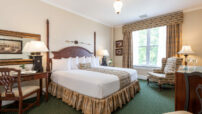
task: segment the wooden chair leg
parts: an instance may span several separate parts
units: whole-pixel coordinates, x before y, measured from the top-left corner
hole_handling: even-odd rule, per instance
[[[159,83],[159,89],[161,92],[162,87],[161,83],[160,85]]]
[[[2,100],[0,100],[0,113],[2,109]]]
[[[37,93],[37,105],[40,105],[40,95],[41,95],[39,90]]]
[[[22,114],[23,110],[23,100],[21,98],[19,101],[19,110],[18,114]]]
[[[149,85],[150,81],[149,83],[149,78],[147,78],[147,85]]]

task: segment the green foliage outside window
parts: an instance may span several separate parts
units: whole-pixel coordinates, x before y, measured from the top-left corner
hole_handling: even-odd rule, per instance
[[[159,28],[154,28],[152,29],[142,30],[138,32],[139,37],[138,41],[139,39],[138,45],[139,43],[138,54],[138,64],[141,65],[149,64],[150,65],[155,65],[157,64],[158,52],[159,36]],[[146,59],[147,55],[148,54],[149,54],[149,62],[148,64]],[[148,45],[150,47],[148,51],[150,52],[148,53],[147,54],[147,47]],[[148,37],[151,38],[148,40],[150,40],[149,45],[147,43]],[[149,36],[148,36],[148,32],[149,32]]]

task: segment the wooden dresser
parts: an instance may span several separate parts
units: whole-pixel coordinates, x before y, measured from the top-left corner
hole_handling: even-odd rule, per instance
[[[187,91],[185,78],[186,74],[187,74],[195,72],[200,72],[201,74],[202,70],[202,67],[194,67],[190,68],[190,67],[185,71],[181,70],[176,73],[176,77],[174,78],[176,78],[175,93],[175,109],[176,111],[181,110],[185,110],[186,94],[186,89]],[[194,113],[198,112],[201,108],[201,104],[199,99],[195,92],[197,85],[202,84],[202,78],[200,77],[194,77],[190,82],[189,80],[190,87],[189,91],[190,90],[189,96],[190,95],[188,111]],[[202,91],[200,94],[201,95]]]

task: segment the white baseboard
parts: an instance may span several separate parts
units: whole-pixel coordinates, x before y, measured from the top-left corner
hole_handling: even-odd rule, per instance
[[[138,79],[147,80],[147,76],[142,75],[138,75]]]

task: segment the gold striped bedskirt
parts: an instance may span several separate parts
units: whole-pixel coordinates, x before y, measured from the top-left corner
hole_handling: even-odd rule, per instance
[[[52,95],[62,99],[62,101],[66,103],[71,106],[77,110],[83,110],[81,111],[85,114],[110,114],[118,108],[122,108],[123,106],[123,104],[125,104],[131,100],[135,95],[137,93],[140,91],[140,86],[138,81],[135,81],[131,83],[131,84],[124,88],[120,90],[105,98],[101,99],[90,97],[71,90],[57,84],[53,82],[50,83],[50,89],[49,91]]]

